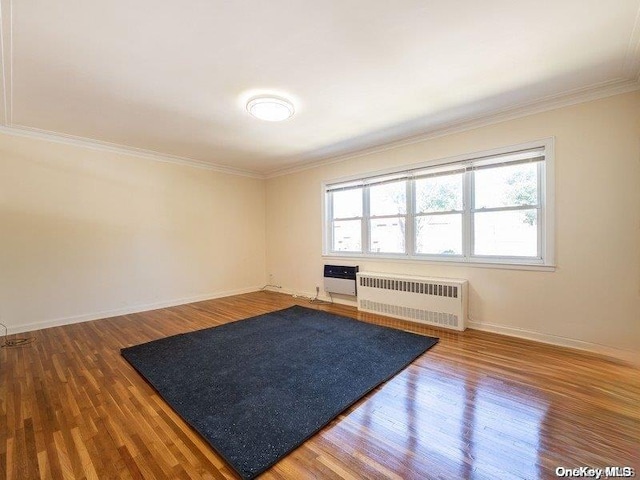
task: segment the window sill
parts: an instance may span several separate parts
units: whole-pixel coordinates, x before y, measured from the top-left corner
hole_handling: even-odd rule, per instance
[[[323,254],[322,258],[327,260],[336,259],[355,262],[363,261],[370,262],[393,262],[406,263],[420,265],[429,265],[463,267],[482,268],[529,271],[553,272],[557,269],[555,265],[517,263],[483,262],[471,262],[451,260],[442,260],[422,259],[413,257],[394,255],[361,255],[350,253],[340,254],[332,253],[330,254]]]

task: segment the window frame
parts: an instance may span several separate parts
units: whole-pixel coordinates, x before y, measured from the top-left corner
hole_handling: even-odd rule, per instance
[[[554,239],[555,235],[554,210],[555,198],[554,137],[545,139],[420,163],[336,179],[322,183],[322,256],[330,258],[380,260],[399,260],[423,263],[451,264],[541,270],[553,270],[555,266],[555,256]],[[533,257],[476,255],[474,251],[474,216],[478,213],[492,211],[523,210],[534,206],[500,207],[485,209],[475,209],[474,200],[475,175],[471,172],[480,164],[490,168],[501,163],[510,164],[508,157],[522,151],[540,149],[544,151],[544,161],[537,161],[537,175],[538,203],[537,207],[538,255]],[[424,254],[416,253],[415,223],[421,214],[416,214],[415,182],[419,177],[442,169],[444,173],[465,168],[463,175],[462,251],[462,255],[446,254]],[[407,191],[406,214],[392,217],[405,217],[405,253],[371,252],[369,234],[371,221],[368,189],[371,184],[380,183],[386,177],[391,177],[389,181],[405,179]],[[357,252],[331,251],[332,242],[331,187],[343,183],[352,183],[361,186],[363,198],[361,250]],[[500,162],[502,156],[507,157],[506,161]]]

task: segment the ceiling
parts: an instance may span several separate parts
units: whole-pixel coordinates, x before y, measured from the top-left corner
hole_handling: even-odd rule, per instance
[[[2,0],[2,62],[1,129],[8,133],[31,134],[115,149],[261,176],[308,165],[509,112],[524,112],[640,88],[640,0],[557,0],[549,3],[538,0],[404,0],[398,1],[286,0],[186,0],[179,2],[112,0],[103,3],[80,0]],[[261,122],[246,113],[246,99],[261,91],[288,96],[296,103],[296,116],[282,123]]]

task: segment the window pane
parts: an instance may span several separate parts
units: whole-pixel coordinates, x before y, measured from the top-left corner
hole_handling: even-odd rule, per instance
[[[463,199],[462,174],[441,176],[419,179],[415,181],[416,199],[416,213],[436,212],[456,210],[462,210],[463,206]]]
[[[370,187],[370,212],[371,216],[406,214],[406,181],[401,181],[376,185]]]
[[[384,219],[372,219],[370,222],[371,227],[370,234],[370,252],[397,253],[405,253],[405,218],[386,218]]]
[[[361,234],[361,220],[350,220],[346,221],[333,221],[333,251],[341,251],[360,252],[362,249]]]
[[[474,255],[508,256],[536,257],[538,236],[537,221],[537,210],[531,210],[483,212],[474,214]]]
[[[345,218],[362,217],[362,188],[356,188],[342,191],[337,191],[332,193],[333,199],[333,218]]]
[[[416,253],[423,254],[452,255],[462,255],[462,214],[452,214],[450,215],[430,215],[417,217],[415,230],[416,240]]]
[[[474,171],[475,187],[475,209],[511,206],[538,205],[537,190],[537,163],[529,163],[510,166],[484,169]]]

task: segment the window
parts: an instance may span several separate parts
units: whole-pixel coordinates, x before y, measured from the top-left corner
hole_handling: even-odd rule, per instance
[[[348,188],[332,192],[333,207],[332,224],[333,239],[332,246],[333,251],[340,252],[362,252],[362,222],[363,218],[362,191],[358,188]]]
[[[345,182],[333,182],[325,186],[325,254],[402,258],[483,263],[506,263],[540,265],[553,265],[552,199],[553,195],[552,140],[478,154],[472,157],[446,160],[408,170],[387,173]]]
[[[415,240],[416,254],[447,255],[456,255],[461,256],[463,252],[462,244],[463,206],[463,171],[453,172],[420,176],[415,179]]]
[[[407,180],[395,180],[371,185],[368,189],[369,209],[370,214],[369,221],[369,251],[379,253],[404,253],[405,249],[407,210]]]

